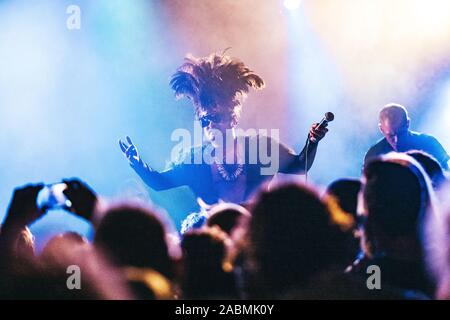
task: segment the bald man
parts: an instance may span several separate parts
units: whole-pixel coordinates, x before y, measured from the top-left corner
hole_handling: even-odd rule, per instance
[[[443,169],[448,170],[448,164],[449,156],[437,139],[432,136],[416,132],[409,130],[410,120],[407,110],[404,106],[397,104],[388,104],[380,111],[379,118],[379,128],[384,137],[371,147],[366,154],[364,161],[364,166],[372,159],[392,151],[401,152],[406,152],[412,150],[421,150],[431,155],[439,162]]]

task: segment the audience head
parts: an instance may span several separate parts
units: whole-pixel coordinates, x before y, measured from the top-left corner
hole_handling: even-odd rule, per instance
[[[20,232],[19,236],[15,242],[14,255],[19,258],[21,257],[25,258],[29,258],[34,256],[35,252],[35,248],[34,237],[29,228],[28,227],[24,227]],[[1,224],[0,226],[0,234],[1,232]]]
[[[426,222],[424,247],[425,245],[425,255],[428,267],[433,275],[436,282],[436,291],[435,298],[440,299],[450,299],[450,213],[450,183],[446,182],[439,191],[440,206],[436,210],[431,212],[427,215]]]
[[[77,250],[78,248],[89,247],[89,243],[87,239],[79,234],[75,232],[68,232],[61,234],[57,235],[50,239],[44,247],[40,255],[40,259],[46,263],[56,263],[59,261],[61,252],[64,249]]]
[[[217,227],[199,229],[193,230],[184,234],[181,244],[183,252],[184,273],[183,280],[183,291],[185,298],[236,298],[237,294],[233,276],[229,271],[225,262],[227,248],[229,241],[227,234]]]
[[[261,191],[252,210],[252,216],[249,226],[249,239],[248,254],[255,273],[256,287],[260,287],[265,294],[276,295],[291,288],[303,285],[313,276],[322,271],[336,267],[343,270],[349,261],[345,261],[348,239],[348,235],[345,231],[354,227],[354,221],[351,216],[342,212],[332,212],[313,189],[307,186],[290,183],[276,187],[269,191]]]
[[[211,208],[208,214],[208,218],[206,223],[208,227],[217,226],[223,231],[230,235],[235,227],[238,226],[241,219],[246,219],[250,218],[250,213],[242,206],[230,203],[221,203]]]
[[[420,247],[420,241],[422,222],[427,209],[431,206],[432,189],[428,178],[418,163],[408,155],[397,153],[391,153],[367,164],[364,170],[362,197],[360,212],[365,218],[363,246],[369,257],[378,254],[387,254],[392,256],[403,255],[408,258],[416,259],[421,256]]]
[[[28,227],[23,227],[18,233],[16,239],[12,245],[11,255],[6,258],[0,258],[6,264],[1,268],[0,273],[5,272],[9,272],[8,269],[13,269],[12,272],[18,272],[16,273],[27,272],[31,268],[34,262],[35,258],[35,244],[33,235]],[[0,235],[1,233],[1,227],[0,229]]]
[[[148,208],[137,204],[124,203],[115,205],[106,210],[104,218],[101,221],[95,234],[94,243],[96,247],[101,248],[118,266],[131,266],[141,268],[151,268],[170,278],[173,276],[173,269],[172,260],[169,253],[165,227],[155,213]]]
[[[438,161],[434,157],[427,153],[419,150],[412,150],[405,153],[413,158],[420,164],[427,174],[431,180],[432,185],[435,190],[439,189],[442,184],[447,180],[445,176],[444,171]]]
[[[329,206],[333,211],[337,211],[341,210],[352,216],[355,221],[357,221],[357,207],[358,197],[361,187],[361,183],[360,179],[342,178],[344,179],[339,179],[331,183],[326,190],[323,199],[326,200]],[[355,223],[354,228],[347,231],[348,235],[347,255],[349,264],[354,261],[360,252],[360,242],[359,237],[360,233]]]
[[[343,284],[337,295],[352,297],[365,292],[366,287],[344,272],[357,250],[354,244],[355,218],[362,218],[363,226],[361,243],[366,257],[360,261],[373,262],[372,258],[383,257],[379,261],[390,277],[396,277],[406,269],[394,266],[418,266],[419,271],[411,274],[425,276],[412,279],[413,284],[425,280],[423,288],[428,289],[428,278],[421,265],[425,263],[433,271],[437,285],[436,298],[450,299],[450,258],[449,254],[450,214],[450,182],[446,182],[442,169],[434,158],[421,151],[414,150],[407,153],[391,153],[371,161],[365,166],[362,179],[339,179],[330,184],[322,199],[312,187],[292,182],[261,189],[248,208],[233,204],[221,203],[202,211],[206,225],[184,233],[181,240],[182,260],[175,264],[172,242],[180,249],[179,237],[170,238],[164,218],[157,212],[141,204],[128,202],[111,205],[99,213],[103,216],[97,227],[93,246],[82,236],[74,232],[68,232],[52,237],[36,260],[34,254],[34,239],[25,222],[14,228],[5,228],[0,240],[7,250],[6,268],[0,272],[0,298],[80,299],[171,299],[178,296],[187,299],[243,298],[247,292],[250,298],[303,297],[330,297],[328,293]],[[409,121],[401,106],[391,105],[379,118],[391,120],[397,118]],[[440,192],[441,206],[437,206],[431,181]],[[387,286],[403,290],[411,287],[386,281]],[[81,285],[82,290],[68,290],[69,277],[72,285]],[[176,275],[180,275],[181,292],[175,285]],[[78,280],[69,276],[77,271],[83,274]],[[430,285],[427,294],[434,292],[434,283]],[[16,226],[10,218],[8,226]],[[30,203],[36,202],[30,195]]]
[[[31,257],[34,256],[35,250],[34,237],[29,228],[25,227],[21,232],[16,244],[16,248],[18,253],[19,254]]]
[[[80,246],[79,242],[72,237],[66,237],[53,241],[59,245],[52,245],[51,254],[43,255],[34,263],[34,267],[26,272],[19,273],[15,272],[2,279],[0,293],[3,298],[26,299],[48,299],[52,300],[69,299],[121,299],[133,299],[121,271],[112,266],[101,254],[89,246]]]
[[[129,267],[123,269],[128,285],[136,299],[143,300],[170,300],[175,299],[176,295],[173,283],[169,279],[153,269]]]
[[[334,197],[341,209],[350,214],[356,218],[357,210],[358,193],[359,193],[361,187],[361,183],[360,179],[343,178],[336,180],[329,185],[325,193],[326,196]]]

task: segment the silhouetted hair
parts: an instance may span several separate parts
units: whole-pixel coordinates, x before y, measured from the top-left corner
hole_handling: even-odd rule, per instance
[[[21,231],[20,229],[19,235],[16,240],[13,253],[15,258],[33,258],[35,253],[35,246],[34,237],[29,228],[28,227],[24,227]],[[0,232],[1,234],[2,225],[0,225]]]
[[[131,204],[122,204],[108,209],[105,216],[101,221],[95,235],[94,244],[104,250],[112,258],[114,262],[121,266],[129,266],[145,268],[151,268],[170,278],[172,277],[173,269],[172,262],[168,250],[166,239],[165,229],[162,223],[150,209],[142,206]]]
[[[242,100],[244,99],[250,88],[259,89],[264,88],[264,81],[241,61],[223,54],[213,53],[206,57],[197,58],[191,55],[187,55],[183,64],[178,68],[176,73],[171,78],[170,84],[177,98],[186,97],[193,101],[197,115],[203,110],[213,111],[219,108],[223,111],[227,111],[236,122],[240,112]]]
[[[430,182],[420,165],[412,158],[404,154],[391,153],[369,163],[364,170],[365,183],[363,193],[364,201],[367,212],[367,219],[364,230],[368,252],[371,254],[387,248],[376,248],[382,245],[380,239],[403,237],[414,239],[419,243],[421,228],[424,216],[430,204]]]
[[[352,214],[352,216],[356,217],[357,210],[357,206],[358,194],[361,188],[361,181],[358,179],[344,178],[333,181],[328,187],[327,186],[326,195],[335,197],[340,207],[346,212]]]
[[[125,279],[121,271],[113,266],[100,254],[88,246],[79,246],[67,237],[64,241],[60,241],[58,246],[53,247],[53,256],[58,258],[44,261],[40,259],[35,261],[33,267],[24,272],[13,271],[0,280],[0,299],[48,299],[52,300],[71,299],[129,299],[133,298],[127,287]]]
[[[81,235],[75,232],[67,232],[55,236],[49,240],[42,250],[41,254],[39,256],[43,263],[49,264],[53,264],[58,262],[60,257],[59,256],[61,252],[61,248],[69,249],[70,250],[74,250],[81,246],[90,246],[89,241]]]
[[[160,273],[152,269],[129,267],[125,267],[124,273],[128,281],[128,284],[137,300],[172,300],[176,296],[172,282]]]
[[[437,160],[431,155],[423,151],[417,150],[411,150],[405,153],[412,157],[413,157],[423,168],[428,175],[431,180],[434,189],[438,189],[446,180],[443,169]]]
[[[347,235],[344,231],[353,228],[355,222],[350,215],[342,212],[331,212],[315,191],[307,186],[290,183],[279,186],[269,191],[263,191],[259,194],[252,212],[249,233],[249,255],[253,258],[257,276],[258,286],[263,286],[262,290],[271,294],[284,291],[291,287],[303,286],[313,275],[333,266],[337,266],[343,270],[346,265]]]
[[[331,183],[326,190],[323,199],[327,201],[328,205],[333,211],[337,211],[341,210],[345,213],[351,215],[355,221],[358,221],[357,209],[358,197],[362,184],[360,179],[342,178],[344,179],[339,179]],[[346,231],[348,240],[347,243],[347,259],[349,266],[360,253],[360,243],[359,234],[356,222],[353,228]]]
[[[233,229],[239,224],[239,220],[245,217],[250,218],[250,213],[246,209],[238,205],[234,204],[224,203],[226,204],[219,204],[213,207],[209,212],[209,216],[207,220],[207,226],[211,227],[213,226],[217,226],[223,231],[230,235]]]
[[[431,272],[436,282],[436,288],[435,297],[438,299],[450,299],[450,241],[450,183],[446,181],[439,191],[439,200],[440,198],[439,208],[434,212],[429,213],[426,218],[425,237],[424,246],[427,266]]]
[[[224,270],[223,266],[226,253],[226,242],[228,238],[226,234],[217,227],[207,228],[199,230],[194,230],[184,234],[181,244],[183,252],[184,273],[183,280],[183,289],[184,297],[189,299],[200,298],[236,298],[237,294],[233,276],[232,274]]]

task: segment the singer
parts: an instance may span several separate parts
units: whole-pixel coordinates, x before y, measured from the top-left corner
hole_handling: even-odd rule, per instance
[[[197,198],[201,198],[206,204],[214,204],[220,200],[236,203],[244,203],[260,185],[271,180],[276,173],[263,175],[261,169],[268,163],[252,163],[249,159],[254,158],[252,152],[259,153],[260,148],[270,146],[269,153],[278,154],[278,172],[285,173],[302,174],[312,166],[319,142],[328,131],[326,119],[311,126],[306,144],[301,153],[297,154],[289,148],[270,137],[260,136],[239,138],[236,134],[236,129],[240,116],[243,102],[250,88],[261,89],[265,86],[263,79],[252,71],[241,61],[223,54],[214,53],[206,57],[197,58],[188,55],[172,77],[170,84],[177,98],[185,97],[191,100],[195,110],[195,114],[203,129],[204,145],[192,148],[185,156],[189,161],[181,160],[166,171],[160,172],[152,169],[140,156],[136,147],[128,136],[126,141],[119,140],[120,147],[132,167],[147,185],[156,190],[163,190],[184,185],[188,185]],[[214,161],[210,164],[194,162],[198,152],[204,152],[205,148],[211,148]],[[232,135],[232,139],[227,139],[222,144],[222,138]],[[257,148],[248,148],[256,140]]]

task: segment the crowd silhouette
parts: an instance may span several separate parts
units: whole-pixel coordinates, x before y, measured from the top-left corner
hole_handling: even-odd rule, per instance
[[[315,186],[290,181],[263,188],[244,206],[223,202],[208,209],[204,220],[182,233],[173,233],[154,207],[130,200],[99,205],[100,197],[84,182],[78,179],[63,180],[67,187],[63,193],[72,204],[65,209],[93,224],[95,232],[92,242],[74,232],[62,233],[49,240],[39,255],[35,252],[34,237],[27,227],[47,213],[48,208],[38,206],[36,199],[44,184],[31,184],[14,190],[0,233],[0,298],[5,299],[312,299],[450,299],[450,185],[440,164],[425,152],[411,151],[407,153],[393,152],[370,161],[365,167],[361,177],[340,179],[331,183],[322,195]],[[71,289],[70,268],[80,269],[79,286]],[[372,277],[371,269],[380,272],[379,279]]]

